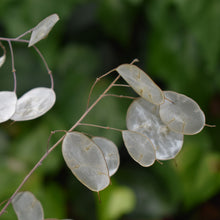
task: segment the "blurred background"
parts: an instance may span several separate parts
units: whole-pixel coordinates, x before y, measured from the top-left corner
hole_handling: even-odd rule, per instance
[[[84,127],[76,128],[92,135],[103,136],[113,140],[120,150],[121,163],[118,172],[111,178],[112,184],[105,190],[100,192],[101,202],[99,202],[97,194],[90,191],[73,176],[63,160],[60,145],[52,152],[21,189],[31,191],[41,202],[44,208],[45,218],[71,218],[77,220],[178,220],[184,219],[215,220],[220,219],[220,150],[219,138],[220,112],[220,1],[216,0],[81,0],[0,0],[0,37],[16,37],[33,27],[50,14],[56,13],[60,16],[60,20],[46,39],[37,44],[53,72],[57,100],[55,106],[45,115],[32,121],[11,123],[7,122],[0,124],[0,203],[10,197],[24,177],[46,151],[48,139],[51,131],[59,129],[68,130],[85,111],[90,88],[97,77],[105,73],[123,63],[130,63],[135,57],[141,61],[137,64],[164,90],[173,90],[191,97],[200,105],[206,116],[208,124],[216,124],[216,128],[205,127],[201,133],[193,136],[185,136],[182,150],[174,160],[164,161],[162,165],[156,162],[151,168],[143,168],[130,158],[123,144],[120,132]],[[13,43],[17,76],[17,93],[18,97],[33,87],[50,86],[50,80],[42,61],[34,50],[21,43]],[[84,122],[125,129],[126,111],[132,100],[110,97],[105,97],[86,118]],[[0,91],[13,90],[10,54],[7,43],[3,42],[7,50],[7,61],[0,70]],[[91,99],[92,103],[116,76],[114,73],[98,82]],[[136,95],[130,88],[117,88],[110,93],[134,96]],[[11,205],[1,220],[12,220],[17,219]],[[50,139],[50,146],[58,140],[63,133],[57,133]]]

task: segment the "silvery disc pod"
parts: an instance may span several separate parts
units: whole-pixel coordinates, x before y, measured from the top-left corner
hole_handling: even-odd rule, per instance
[[[28,192],[20,192],[16,194],[17,195],[13,198],[12,203],[13,207],[18,218],[18,220],[44,220],[44,214],[43,209],[41,204],[35,197],[32,193]]]
[[[100,148],[104,155],[104,157],[106,161],[109,172],[109,176],[111,176],[115,174],[119,167],[120,159],[118,149],[115,144],[111,141],[105,138],[101,137],[93,137],[92,140],[96,145]]]
[[[90,139],[82,133],[76,132],[70,132],[72,133],[67,133],[63,141],[62,147],[62,151],[64,159],[67,165],[79,181],[90,189],[90,190],[98,192],[106,188],[110,184],[110,179],[107,165],[103,154],[99,147]]]
[[[159,106],[153,104],[149,102],[142,98],[140,98],[134,101],[133,101],[129,108],[128,108],[126,120],[127,126],[128,129],[134,131],[139,132],[149,138],[153,145],[156,151],[156,159],[161,160],[166,160],[174,158],[178,153],[181,149],[183,144],[183,135],[172,131],[161,121],[159,114]]]
[[[185,95],[170,91],[164,91],[165,98],[166,98],[164,103],[160,105],[160,109],[159,113],[162,120],[170,129],[176,132],[181,133],[185,135],[192,135],[200,132],[203,128],[205,124],[205,116],[203,112],[195,101]]]
[[[123,79],[142,97],[148,101],[154,104],[158,105],[164,102],[164,96],[162,91],[146,73],[142,70],[136,66],[132,64],[123,64],[116,68],[116,70]]]
[[[153,145],[149,138],[144,135],[138,132],[128,130],[124,130],[123,132],[122,130],[122,135],[124,142],[126,149],[127,147],[128,152],[133,159],[142,166],[147,167],[152,165],[155,161],[156,157],[156,153]]]
[[[59,20],[59,16],[56,14],[52,14],[43,20],[35,27],[33,29],[30,40],[28,47],[32,46],[38,42],[46,37],[49,33],[53,27],[57,22]]]
[[[18,99],[16,106],[15,112],[11,118],[12,120],[17,121],[24,121],[33,119],[37,118],[41,116],[51,109],[55,102],[56,98],[56,96],[54,90],[49,88],[39,87],[31,90],[26,93]]]
[[[10,119],[14,113],[15,111],[17,99],[15,92],[9,91],[1,91],[0,94],[0,123],[4,122]]]

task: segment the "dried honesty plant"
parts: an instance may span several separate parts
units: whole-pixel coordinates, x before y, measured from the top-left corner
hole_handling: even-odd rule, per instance
[[[19,220],[24,220],[29,219],[40,220],[44,219],[43,209],[39,201],[30,192],[19,192],[23,185],[32,174],[41,164],[44,159],[62,142],[62,152],[64,160],[67,166],[78,180],[88,188],[93,191],[98,192],[106,188],[110,183],[110,177],[115,174],[119,167],[120,160],[118,149],[112,141],[102,137],[94,137],[90,138],[83,133],[74,131],[77,126],[91,126],[106,129],[111,129],[121,132],[125,147],[132,158],[143,167],[148,167],[154,164],[155,161],[164,160],[169,160],[175,158],[182,148],[183,144],[184,135],[192,135],[201,131],[205,125],[205,116],[197,103],[193,100],[185,95],[170,91],[162,91],[156,83],[142,70],[134,64],[135,60],[129,64],[123,64],[96,79],[90,91],[86,110],[74,125],[51,147],[46,152],[27,175],[7,202],[0,212],[0,216],[4,214],[6,209],[11,202],[17,215]],[[55,103],[56,99],[52,74],[43,56],[35,44],[39,41],[46,37],[52,28],[59,19],[58,15],[53,14],[42,21],[35,27],[16,38],[0,38],[0,41],[4,41],[8,42],[12,59],[12,70],[14,78],[14,91],[4,91],[0,92],[0,123],[9,120],[20,121],[31,120],[40,117],[51,109]],[[126,118],[127,130],[123,130],[115,128],[105,127],[100,125],[81,123],[91,110],[105,97],[113,86],[124,86],[127,84],[115,84],[121,76],[129,86],[137,93],[139,97],[131,97],[120,95],[119,97],[131,98],[134,99],[128,109]],[[17,99],[16,92],[17,87],[13,51],[11,41],[27,43],[35,49],[43,61],[51,80],[51,88],[38,87],[29,91]],[[97,82],[108,75],[113,72],[117,72],[118,75],[93,103],[89,105],[90,98]],[[6,58],[6,50],[1,42],[0,46],[4,53],[0,58],[0,67],[3,65]],[[32,32],[30,40],[23,40],[22,37]]]

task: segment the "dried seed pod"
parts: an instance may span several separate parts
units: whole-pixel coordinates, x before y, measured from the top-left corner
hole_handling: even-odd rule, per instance
[[[148,137],[140,133],[133,131],[127,130],[122,131],[122,133],[124,143],[131,157],[138,163],[142,166],[147,167],[152,165],[155,161],[156,157],[156,153],[154,147],[152,143]]]
[[[164,160],[173,159],[178,153],[181,149],[183,144],[183,135],[172,131],[161,121],[159,114],[159,106],[153,104],[147,101],[142,98],[140,98],[134,101],[133,101],[128,110],[126,119],[127,127],[130,130],[139,132],[145,135],[150,139],[154,146],[156,150],[156,159],[160,160]]]
[[[164,91],[165,98],[165,102],[164,103],[160,105],[160,109],[159,113],[162,121],[172,130],[176,132],[181,133],[185,135],[192,135],[200,132],[203,128],[205,124],[205,116],[203,112],[200,108],[198,104],[192,99],[182,94],[177,93],[172,91]]]
[[[17,99],[15,92],[9,91],[1,91],[0,94],[0,123],[4,122],[10,119],[14,113],[15,111]]]
[[[46,37],[49,33],[53,27],[57,22],[59,20],[59,16],[56,14],[52,14],[43,20],[35,27],[34,27],[30,40],[28,47],[30,47],[37,43],[38,42]]]
[[[146,73],[142,70],[136,66],[132,64],[123,64],[116,68],[116,70],[131,87],[142,97],[148,101],[154,104],[158,105],[164,102],[164,96],[162,91]]]
[[[0,58],[0,67],[5,63],[6,57],[6,50],[2,43],[0,41],[0,46],[3,50],[4,53],[3,54]]]
[[[56,98],[56,96],[53,89],[41,87],[39,87],[31,90],[26,93],[21,97],[18,99],[15,112],[11,118],[12,120],[17,121],[22,121],[34,119],[41,116],[51,109],[55,102]]]
[[[104,155],[104,157],[106,161],[109,172],[109,176],[111,176],[115,174],[118,169],[120,161],[120,159],[118,149],[115,144],[111,141],[105,138],[101,137],[93,137],[92,139],[99,148],[100,148]]]
[[[104,189],[109,185],[110,181],[107,165],[103,154],[99,147],[90,139],[82,133],[76,132],[71,132],[66,135],[63,141],[62,147],[62,151],[65,162],[77,179],[91,190],[96,192],[100,191]]]
[[[18,220],[44,220],[44,214],[43,209],[41,204],[35,197],[32,193],[25,191],[27,192],[20,192],[13,198],[12,203],[13,207],[18,218]]]

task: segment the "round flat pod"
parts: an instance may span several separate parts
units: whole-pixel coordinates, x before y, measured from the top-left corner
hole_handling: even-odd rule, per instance
[[[185,95],[170,91],[164,91],[165,98],[165,102],[164,103],[160,105],[160,109],[159,113],[162,121],[172,130],[176,132],[181,133],[185,135],[192,135],[200,132],[203,128],[205,124],[205,116],[203,112],[195,101]]]
[[[37,118],[41,116],[51,109],[55,102],[56,98],[56,96],[54,90],[49,88],[39,87],[31,90],[26,93],[21,97],[18,99],[15,112],[11,118],[12,120],[17,121],[24,121],[33,119]]]
[[[116,68],[116,70],[123,79],[142,97],[148,101],[154,104],[158,105],[164,102],[164,96],[162,91],[146,73],[142,70],[136,66],[132,64],[123,64]]]
[[[153,145],[149,139],[144,135],[140,133],[128,130],[124,130],[123,132],[122,130],[122,135],[124,142],[126,149],[127,147],[128,152],[133,159],[142,166],[145,167],[151,166],[155,162],[156,156],[155,150]]]
[[[0,94],[0,123],[4,122],[10,119],[11,118],[15,111],[17,101],[17,97],[15,93],[16,92],[8,91],[1,91]]]
[[[159,106],[153,104],[147,101],[142,98],[140,98],[134,101],[133,101],[129,108],[128,108],[126,120],[127,126],[128,129],[134,131],[139,132],[145,135],[150,139],[154,146],[156,150],[156,159],[161,160],[166,160],[173,159],[178,154],[182,147],[183,143],[183,135],[172,131],[161,121],[159,114]]]
[[[18,220],[44,220],[44,214],[43,209],[41,203],[37,200],[33,194],[27,191],[25,192],[21,192],[17,193],[15,197],[13,198],[12,203],[14,210],[18,218]]]
[[[109,172],[109,176],[111,176],[115,174],[118,169],[120,161],[120,159],[118,149],[115,144],[111,141],[105,138],[101,137],[93,137],[92,139],[99,148],[100,148],[104,155],[104,157],[106,161]]]
[[[98,192],[104,189],[109,185],[110,181],[109,174],[106,162],[103,154],[99,147],[90,139],[82,133],[76,132],[71,132],[66,135],[63,141],[62,147],[62,151],[64,159],[67,165],[79,181],[90,189],[90,190]]]

